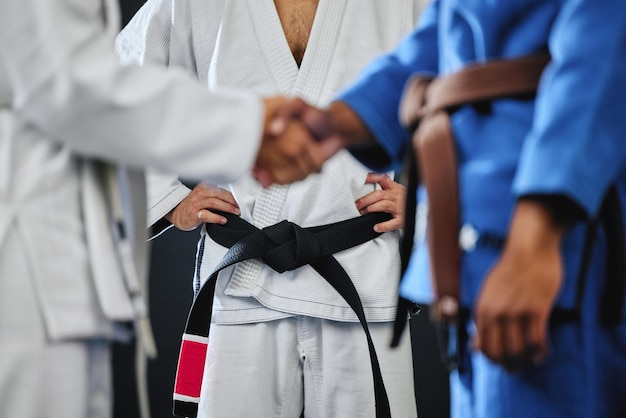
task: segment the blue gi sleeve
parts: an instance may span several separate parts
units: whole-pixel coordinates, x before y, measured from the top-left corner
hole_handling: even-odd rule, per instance
[[[550,194],[562,195],[574,201],[590,216],[596,214],[607,189],[617,178],[626,161],[626,149],[624,135],[626,131],[626,97],[622,87],[626,85],[626,3],[622,0],[609,0],[601,2],[593,0],[566,0],[552,25],[549,44],[552,61],[543,75],[538,92],[533,126],[524,144],[513,187],[516,196]]]
[[[435,0],[425,9],[415,30],[401,41],[395,50],[376,59],[364,69],[355,83],[337,96],[337,100],[343,101],[358,114],[388,156],[378,161],[361,161],[375,169],[385,170],[397,168],[402,161],[402,157],[409,135],[400,122],[398,113],[399,103],[407,80],[413,73],[436,74],[438,66],[437,21],[439,0]],[[380,162],[392,160],[390,166],[379,166]]]

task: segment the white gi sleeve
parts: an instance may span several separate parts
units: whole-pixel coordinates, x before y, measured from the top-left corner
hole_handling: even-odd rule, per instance
[[[104,22],[102,4],[97,0],[24,0],[0,2],[0,92],[14,109],[14,113],[49,135],[52,140],[67,143],[77,152],[86,156],[123,162],[133,166],[151,166],[188,177],[222,183],[234,180],[253,165],[260,141],[263,115],[262,101],[254,95],[237,91],[208,92],[198,88],[197,83],[182,71],[151,66],[121,66],[114,52],[114,43],[116,20]],[[118,13],[117,2],[108,0],[106,16],[115,17]]]

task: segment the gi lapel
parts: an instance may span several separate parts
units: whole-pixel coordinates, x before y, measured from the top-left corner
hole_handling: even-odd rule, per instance
[[[327,81],[329,73],[333,67],[331,63],[334,57],[339,35],[345,16],[347,0],[320,0],[310,35],[309,40],[297,78],[290,94],[301,97],[310,103],[319,104],[325,92],[324,87]]]
[[[291,95],[298,73],[298,67],[285,37],[279,17],[273,2],[253,0],[248,0],[248,6],[250,10],[250,14],[262,48],[269,69],[278,89],[277,93],[285,95]]]

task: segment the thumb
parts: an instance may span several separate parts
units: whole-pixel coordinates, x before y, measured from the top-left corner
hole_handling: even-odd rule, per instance
[[[257,166],[253,170],[253,174],[257,181],[265,188],[269,188],[273,183],[272,177],[269,172],[268,170],[262,168]]]
[[[274,111],[267,128],[269,134],[275,136],[281,135],[286,130],[289,123],[290,119],[299,118],[305,112],[309,105],[301,99],[296,98],[290,100],[286,103],[279,105]]]

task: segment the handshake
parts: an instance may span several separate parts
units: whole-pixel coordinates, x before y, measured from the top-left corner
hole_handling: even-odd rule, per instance
[[[325,109],[320,109],[310,105],[300,99],[293,99],[279,96],[264,99],[265,117],[262,141],[253,172],[258,181],[265,187],[275,184],[287,184],[304,178],[311,173],[320,171],[323,163],[342,148],[363,144],[374,143],[374,139],[357,114],[344,103],[339,101],[333,103]]]

